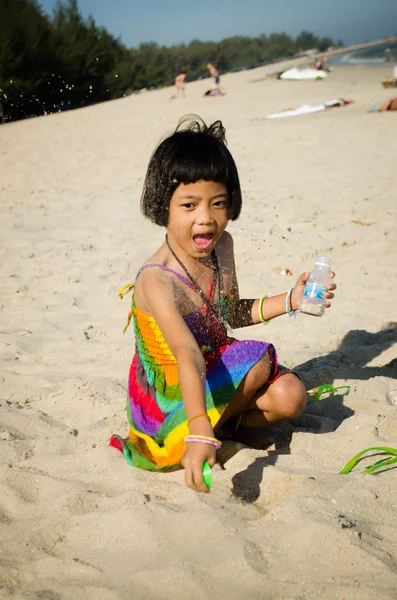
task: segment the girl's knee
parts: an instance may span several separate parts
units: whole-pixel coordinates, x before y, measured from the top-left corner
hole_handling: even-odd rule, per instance
[[[291,373],[288,373],[276,380],[271,386],[271,392],[273,403],[273,410],[278,413],[281,419],[291,419],[297,417],[303,411],[306,406],[307,398],[307,394],[304,385],[297,376]]]

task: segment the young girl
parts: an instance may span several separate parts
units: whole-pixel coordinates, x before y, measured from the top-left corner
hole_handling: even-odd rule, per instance
[[[205,460],[212,466],[216,461],[216,449],[220,447],[219,438],[228,436],[237,425],[249,428],[260,427],[298,416],[306,405],[306,391],[300,379],[287,369],[279,365],[274,347],[269,343],[257,341],[240,341],[230,336],[231,329],[261,323],[266,324],[274,318],[298,309],[309,273],[303,273],[288,292],[272,297],[262,296],[258,299],[240,299],[235,267],[233,239],[226,229],[228,222],[239,218],[242,202],[238,173],[233,159],[225,144],[225,130],[219,120],[208,127],[201,121],[188,122],[184,119],[174,133],[162,141],[150,159],[142,197],[142,211],[145,216],[166,229],[165,241],[138,271],[135,282],[119,291],[121,296],[133,290],[132,306],[129,319],[133,318],[136,349],[129,372],[127,406],[130,429],[127,440],[113,435],[109,444],[121,450],[130,464],[148,470],[165,471],[184,466],[186,485],[196,491],[209,492],[202,479],[202,466]],[[328,308],[336,286],[332,283],[325,294]]]

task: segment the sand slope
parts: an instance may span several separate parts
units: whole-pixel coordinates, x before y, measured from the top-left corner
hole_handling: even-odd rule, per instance
[[[131,598],[303,600],[393,600],[397,592],[397,469],[375,476],[363,476],[359,467],[345,477],[337,473],[355,453],[369,446],[397,446],[397,407],[387,404],[385,391],[397,386],[395,230],[396,214],[395,142],[397,131],[397,114],[367,114],[371,99],[380,104],[387,96],[379,83],[388,70],[339,67],[323,82],[283,82],[267,77],[277,66],[225,76],[222,81],[228,94],[221,98],[202,98],[209,80],[187,85],[187,99],[169,103],[170,90],[148,93],[76,111],[0,127],[1,176],[0,313],[1,368],[0,375],[0,598],[110,600]],[[229,145],[239,167],[244,193],[244,215],[229,227],[235,237],[240,289],[245,297],[282,292],[295,280],[276,275],[277,270],[288,267],[296,274],[311,267],[316,254],[331,255],[337,275],[338,298],[323,319],[282,317],[269,326],[237,331],[237,336],[272,340],[285,364],[299,368],[308,388],[321,383],[350,384],[350,396],[331,398],[313,407],[297,421],[273,432],[276,444],[263,451],[238,444],[224,445],[225,470],[214,469],[215,482],[210,496],[197,495],[184,487],[182,471],[162,476],[132,469],[106,444],[111,432],[127,432],[124,408],[126,379],[133,348],[133,333],[121,335],[129,303],[117,300],[117,289],[132,279],[141,262],[159,245],[164,233],[140,217],[139,198],[146,165],[154,145],[185,113],[197,112],[207,120],[222,118],[227,128]],[[316,104],[336,95],[356,100],[354,105],[320,114],[274,122],[253,120],[260,115],[308,103]],[[362,227],[351,220],[374,224]]]

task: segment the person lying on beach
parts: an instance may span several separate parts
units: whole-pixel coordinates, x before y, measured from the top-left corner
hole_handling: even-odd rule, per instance
[[[384,103],[379,109],[380,112],[391,111],[396,111],[397,109],[397,96],[393,96],[395,97],[391,97],[386,101]]]
[[[204,97],[213,97],[226,95],[219,89],[209,89],[211,90],[207,90],[204,94]]]
[[[130,428],[127,440],[113,434],[109,444],[120,450],[131,465],[153,471],[169,471],[184,466],[186,485],[197,492],[209,492],[202,476],[203,462],[214,465],[221,438],[230,437],[237,427],[258,428],[298,416],[306,406],[306,391],[299,377],[280,364],[274,346],[269,342],[234,339],[231,329],[272,322],[277,317],[297,310],[310,272],[302,273],[289,291],[272,297],[265,295],[255,299],[241,299],[236,274],[233,237],[226,230],[229,221],[238,219],[242,205],[242,197],[236,164],[226,146],[225,129],[219,120],[208,127],[199,117],[187,117],[180,122],[175,131],[161,142],[150,159],[144,184],[141,205],[144,216],[165,229],[165,239],[158,250],[141,266],[133,283],[119,291],[120,296],[133,291],[129,320],[134,320],[135,352],[129,372],[127,399],[127,412]],[[336,286],[332,282],[324,293],[329,308]]]

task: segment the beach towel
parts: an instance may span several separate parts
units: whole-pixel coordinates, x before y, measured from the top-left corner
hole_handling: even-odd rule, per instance
[[[318,105],[312,105],[306,104],[300,107],[266,115],[259,116],[259,119],[273,119],[286,118],[305,115],[309,114],[323,111],[328,109],[345,106],[353,102],[350,100],[346,100],[337,98],[335,99],[331,99],[326,101],[322,104]]]

